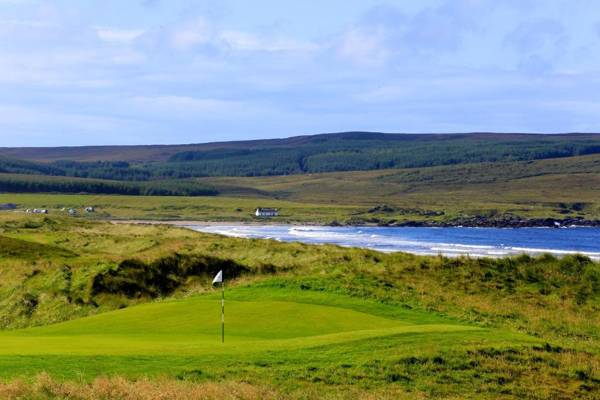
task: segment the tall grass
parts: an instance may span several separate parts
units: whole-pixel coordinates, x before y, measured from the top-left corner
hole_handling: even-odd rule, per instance
[[[130,380],[120,377],[98,377],[90,383],[71,381],[57,381],[45,373],[41,373],[30,382],[23,380],[15,380],[0,384],[0,398],[4,400],[11,400],[34,399],[38,400],[53,399],[86,400],[246,400],[273,400],[281,398],[276,392],[271,389],[238,382],[212,383],[198,383],[178,381],[172,379],[154,380],[145,379],[135,380]]]

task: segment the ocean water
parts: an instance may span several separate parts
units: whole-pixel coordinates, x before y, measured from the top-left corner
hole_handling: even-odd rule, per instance
[[[269,225],[202,225],[188,225],[188,227],[197,231],[220,234],[234,237],[272,239],[280,241],[291,241],[312,244],[333,244],[351,247],[367,248],[385,252],[399,251],[425,255],[434,255],[441,254],[449,256],[469,255],[475,257],[499,257],[525,253],[533,255],[548,253],[559,255],[579,253],[600,261],[600,228],[584,227],[560,228],[516,228],[512,229],[455,227],[446,228],[408,227],[333,227],[313,226]]]

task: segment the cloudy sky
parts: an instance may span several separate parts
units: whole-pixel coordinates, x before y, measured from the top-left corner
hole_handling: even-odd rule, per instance
[[[351,130],[401,132],[525,131],[530,132],[600,131],[600,3],[595,0],[388,0],[310,0],[0,0],[0,146],[30,146],[111,144],[182,143],[273,137]]]

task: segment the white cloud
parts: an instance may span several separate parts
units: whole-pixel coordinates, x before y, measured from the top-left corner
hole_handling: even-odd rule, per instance
[[[312,42],[293,40],[295,39],[276,37],[274,38],[256,35],[248,32],[227,30],[222,32],[218,35],[219,40],[231,49],[245,51],[263,51],[270,52],[291,51],[308,52],[318,50],[320,46]]]
[[[353,29],[346,32],[342,38],[337,49],[339,55],[352,60],[356,63],[360,65],[370,66],[375,65],[380,65],[386,62],[390,54],[384,43],[384,36],[382,31],[373,31],[369,32],[359,29]]]
[[[118,44],[128,44],[132,42],[143,34],[144,30],[137,29],[129,30],[112,28],[104,27],[97,27],[96,32],[97,36],[102,40],[106,42]]]
[[[213,38],[212,30],[207,21],[202,18],[197,18],[193,20],[176,27],[170,32],[170,42],[173,47],[180,50],[186,50],[198,45],[208,44]]]
[[[6,20],[0,20],[0,27],[15,27],[36,28],[49,28],[58,27],[58,25],[54,23],[44,21],[30,20],[4,19]]]

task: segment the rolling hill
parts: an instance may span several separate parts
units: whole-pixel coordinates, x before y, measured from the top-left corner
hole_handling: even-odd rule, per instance
[[[191,145],[30,148],[0,148],[0,173],[23,173],[123,180],[142,180],[184,178],[203,176],[249,176],[280,175],[393,168],[408,168],[484,162],[530,160],[564,157],[600,153],[600,134],[558,134],[554,135],[475,133],[467,134],[392,134],[361,132],[348,132],[279,139],[212,143]]]

